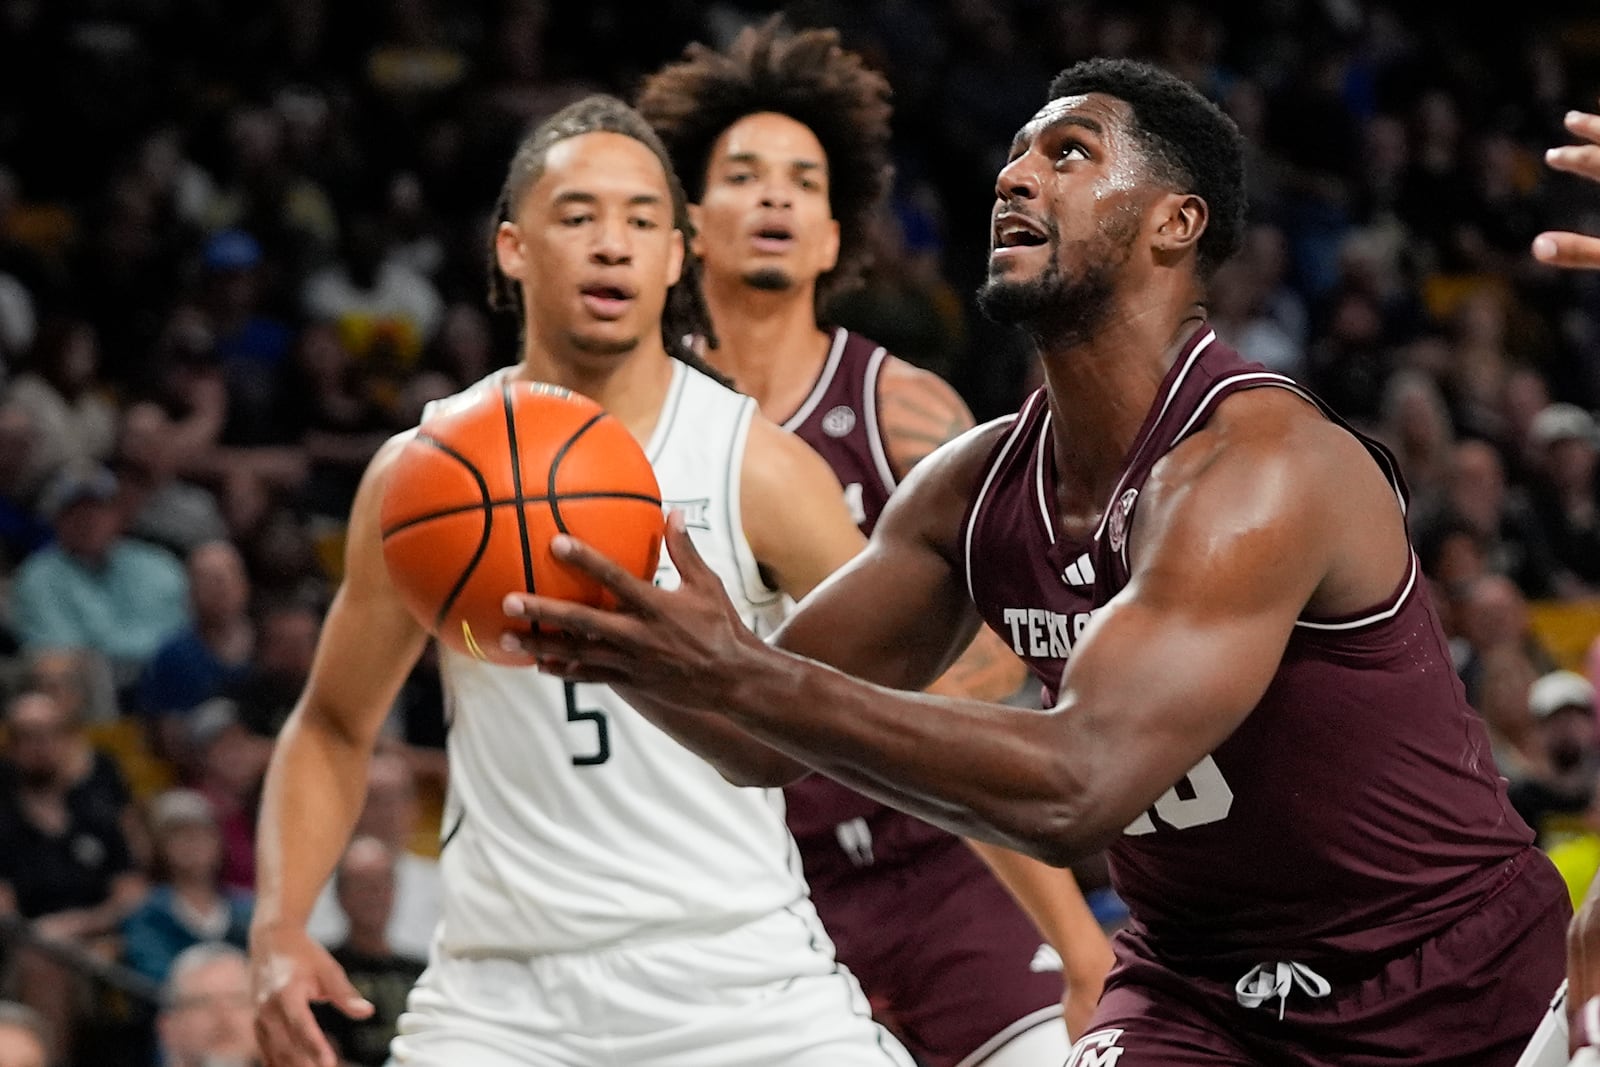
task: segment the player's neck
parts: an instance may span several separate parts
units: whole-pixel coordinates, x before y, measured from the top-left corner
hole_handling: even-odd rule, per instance
[[[652,333],[631,352],[623,355],[596,356],[585,354],[569,354],[571,358],[559,357],[532,343],[525,345],[523,358],[514,376],[561,386],[588,397],[600,405],[625,426],[641,444],[648,442],[655,428],[678,364],[666,351],[658,333]]]
[[[1056,464],[1065,508],[1072,510],[1072,497],[1081,496],[1084,506],[1099,507],[1109,495],[1170,366],[1187,341],[1205,324],[1203,308],[1187,302],[1173,308],[1115,313],[1089,336],[1040,341],[1039,349],[1053,417],[1051,425]]]
[[[719,340],[719,347],[705,351],[710,362],[733,381],[738,390],[756,399],[764,416],[779,423],[792,415],[808,395],[827,358],[832,335],[818,327],[815,317],[814,286],[801,286],[781,292],[755,290],[739,279],[715,280],[708,273],[704,286],[707,306]]]

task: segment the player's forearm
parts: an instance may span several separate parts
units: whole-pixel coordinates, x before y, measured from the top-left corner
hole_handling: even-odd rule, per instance
[[[1060,867],[1103,846],[1122,830],[1100,812],[1087,782],[1094,764],[1094,754],[1073,752],[1063,740],[1057,716],[971,700],[897,691],[864,684],[820,663],[769,650],[749,649],[747,661],[726,673],[728,692],[717,701],[730,719],[763,742],[858,791],[957,834],[1001,845]]]
[[[648,692],[618,687],[618,692],[646,719],[710,764],[730,783],[743,787],[777,787],[786,785],[810,773],[807,766],[751,736],[723,717],[705,712],[670,707],[657,700]]]
[[[1065,980],[1069,983],[1102,984],[1113,960],[1109,941],[1085,899],[1071,870],[1049,866],[1011,850],[968,839],[968,844],[1006,887],[1046,939],[1061,955]]]
[[[307,712],[303,704],[289,719],[280,733],[265,780],[257,833],[257,884],[253,926],[303,928],[317,897],[331,875],[349,839],[363,803],[373,740],[346,732]]]

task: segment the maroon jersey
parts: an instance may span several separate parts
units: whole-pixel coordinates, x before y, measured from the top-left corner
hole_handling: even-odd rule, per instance
[[[860,335],[837,328],[826,364],[807,398],[782,427],[800,437],[827,461],[844,487],[847,505],[864,533],[870,534],[897,482],[885,449],[878,417],[878,377],[887,354],[884,348]],[[942,832],[919,820],[900,813],[820,775],[811,775],[786,790],[789,826],[801,849],[814,889],[829,870],[882,862],[893,854],[904,854],[940,837]]]
[[[1480,719],[1468,705],[1413,552],[1409,569],[1392,595],[1365,611],[1344,618],[1300,618],[1274,679],[1255,709],[1229,738],[1135,821],[1109,850],[1113,880],[1139,930],[1170,960],[1334,959],[1391,952],[1435,933],[1478,904],[1496,871],[1531,845],[1532,833],[1510,806]],[[1115,597],[1128,581],[1127,541],[1142,489],[1154,465],[1173,447],[1203,426],[1222,401],[1244,388],[1279,387],[1297,392],[1337,422],[1337,416],[1290,379],[1249,363],[1202,328],[1168,370],[1093,537],[1076,541],[1058,537],[1054,522],[1055,478],[1048,406],[1042,390],[1031,396],[996,444],[964,521],[963,544],[967,587],[981,615],[1028,663],[1044,685],[1046,706],[1053,704],[1062,674],[1092,612]],[[1388,450],[1358,435],[1395,489],[1397,507],[1406,507],[1406,492]]]

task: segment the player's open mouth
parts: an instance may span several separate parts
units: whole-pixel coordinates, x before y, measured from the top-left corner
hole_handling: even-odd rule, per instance
[[[595,317],[605,320],[617,319],[627,312],[636,295],[632,288],[616,285],[588,285],[581,288],[580,293],[584,305]]]
[[[757,251],[772,253],[785,253],[794,246],[794,234],[788,227],[775,224],[761,226],[751,236],[751,244]]]
[[[994,254],[1042,246],[1048,242],[1048,234],[1042,226],[1026,216],[1016,212],[1006,211],[996,217],[992,239]]]

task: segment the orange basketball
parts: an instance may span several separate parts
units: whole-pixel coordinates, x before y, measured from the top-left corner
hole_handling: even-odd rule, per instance
[[[383,553],[391,578],[411,613],[442,643],[467,655],[503,665],[529,666],[530,657],[500,648],[500,633],[515,627],[501,609],[505,594],[521,590],[597,606],[612,606],[607,591],[579,572],[555,561],[548,546],[556,533],[571,533],[646,581],[655,575],[664,526],[660,492],[648,459],[629,431],[594,402],[560,387],[523,381],[501,381],[454,398],[424,422],[396,459],[380,509]]]

